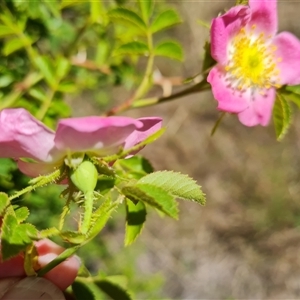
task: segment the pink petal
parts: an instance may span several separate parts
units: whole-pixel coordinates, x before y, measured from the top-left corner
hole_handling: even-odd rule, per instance
[[[277,1],[275,0],[249,0],[249,5],[252,12],[251,20],[248,25],[256,25],[256,28],[258,32],[263,32],[267,35],[269,35],[274,36],[276,33],[278,29],[277,10]]]
[[[116,150],[116,148],[122,145],[126,139],[134,130],[143,126],[143,123],[134,119],[126,117],[85,117],[83,118],[73,118],[60,120],[56,133],[55,140],[55,144],[58,149],[67,151],[70,150],[73,152],[84,152],[88,151],[100,155],[109,154]]]
[[[218,102],[218,109],[228,112],[234,113],[238,113],[244,110],[249,106],[248,101],[248,97],[245,97],[245,95],[239,91],[236,90],[231,87],[229,82],[226,79],[225,74],[225,70],[223,73],[221,67],[217,66],[210,71],[208,76],[207,81],[211,84],[214,97]]]
[[[63,161],[59,160],[54,162],[54,163],[31,162],[25,162],[19,159],[18,163],[18,167],[21,172],[30,177],[37,177],[41,175],[44,175],[49,174],[55,171],[55,169],[62,165]]]
[[[137,129],[128,136],[125,141],[124,148],[125,150],[129,149],[145,140],[147,138],[151,135],[158,131],[162,126],[162,119],[157,117],[150,117],[146,118],[142,118],[138,119],[141,123],[142,121],[143,127],[138,129]]]
[[[261,95],[258,91],[251,102],[250,100],[248,108],[238,114],[239,119],[241,123],[247,126],[251,127],[252,126],[259,125],[265,126],[269,123],[272,113],[274,103],[276,94],[276,90],[272,88],[265,91],[265,95]]]
[[[33,117],[29,112],[22,108],[16,109],[5,109],[0,112],[0,157],[20,158],[21,157],[44,161],[50,160],[49,154],[54,145],[54,133],[44,125]]]
[[[282,61],[277,62],[277,66],[280,70],[280,76],[281,84],[295,85],[300,83],[300,40],[296,37],[290,33],[286,32],[283,32],[274,37],[273,42],[274,45],[277,46],[276,56]]]
[[[240,5],[232,8],[225,14],[217,18],[213,19],[211,27],[211,54],[214,59],[218,62],[222,64],[226,64],[227,58],[227,47],[229,43],[230,38],[238,32],[244,26],[245,26],[250,17],[249,13],[250,11],[248,7]]]

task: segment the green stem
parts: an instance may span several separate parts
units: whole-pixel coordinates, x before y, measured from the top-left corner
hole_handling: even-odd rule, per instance
[[[210,85],[205,79],[200,82],[184,90],[177,93],[175,93],[167,97],[154,97],[146,99],[142,99],[134,102],[133,104],[132,102],[131,108],[137,108],[155,105],[178,99],[178,98],[189,95],[189,94],[198,93],[210,89]]]
[[[133,97],[132,102],[142,97],[147,91],[149,87],[149,83],[151,82],[152,78],[153,69],[154,61],[154,55],[153,42],[152,33],[148,28],[147,35],[147,42],[149,50],[149,55],[148,59],[145,73],[142,81],[140,85],[136,91]]]
[[[40,269],[37,273],[38,276],[41,277],[43,276],[51,270],[62,262],[64,261],[74,254],[80,246],[76,246],[67,249],[59,255],[57,257],[44,267]]]
[[[94,198],[93,191],[89,191],[85,193],[85,208],[82,225],[81,226],[81,231],[84,235],[85,234],[89,231],[92,216],[93,206],[93,202]]]
[[[56,88],[50,87],[47,94],[46,99],[43,103],[40,109],[36,115],[36,118],[40,120],[43,120],[50,106],[56,91]],[[59,83],[58,81],[56,85],[60,84]]]
[[[55,181],[59,178],[61,174],[61,170],[59,169],[57,169],[57,170],[50,174],[49,175],[41,176],[39,180],[37,180],[34,184],[30,185],[22,190],[17,192],[11,196],[9,198],[10,201],[14,199],[19,197],[24,194],[32,191],[37,188],[48,184]]]

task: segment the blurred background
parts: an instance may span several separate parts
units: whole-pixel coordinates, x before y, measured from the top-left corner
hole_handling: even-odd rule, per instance
[[[150,213],[143,233],[132,246],[124,248],[124,211],[120,210],[95,242],[84,247],[81,252],[91,272],[99,271],[109,275],[124,274],[129,278],[129,287],[135,294],[135,299],[296,299],[300,297],[300,198],[300,163],[300,117],[299,112],[294,109],[293,125],[282,142],[277,142],[272,123],[266,128],[260,127],[248,128],[240,124],[236,116],[226,115],[214,136],[209,135],[219,115],[211,92],[189,96],[153,107],[128,111],[125,115],[136,117],[154,115],[163,117],[167,131],[159,140],[145,148],[141,153],[152,162],[156,170],[173,170],[188,174],[200,183],[207,196],[207,205],[203,207],[192,203],[180,202],[180,220],[176,221]],[[209,29],[199,23],[210,24],[212,18],[234,5],[234,1],[182,1],[163,1],[157,5],[169,5],[178,11],[184,22],[168,31],[167,35],[177,39],[183,45],[185,56],[184,63],[157,58],[154,65],[163,76],[187,78],[196,74],[201,70],[204,44],[209,37]],[[115,101],[114,105],[120,103],[131,95],[128,89],[132,73],[128,72],[127,84],[109,86],[92,82],[93,90],[66,97],[74,116],[101,114],[113,106],[107,95]],[[21,200],[24,204],[32,206],[32,222],[40,222],[41,226],[51,226],[38,220],[50,210],[53,214],[61,208],[61,203],[51,200],[58,197],[59,191],[50,188],[42,190],[38,196],[34,194]],[[290,31],[300,37],[299,19],[300,1],[278,1],[279,31]],[[159,95],[163,92],[157,86],[150,95]]]

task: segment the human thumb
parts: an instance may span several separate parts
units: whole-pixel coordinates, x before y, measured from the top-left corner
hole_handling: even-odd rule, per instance
[[[48,300],[66,300],[62,292],[59,288],[49,281],[43,278],[39,277],[30,277],[22,278],[13,277],[0,280],[0,300],[33,300],[37,299]]]

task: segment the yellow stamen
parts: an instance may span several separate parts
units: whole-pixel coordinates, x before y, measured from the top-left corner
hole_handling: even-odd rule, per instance
[[[241,91],[248,88],[253,87],[262,90],[269,89],[273,87],[277,88],[281,85],[278,84],[279,80],[279,70],[276,66],[277,62],[281,62],[282,58],[276,57],[274,52],[278,49],[275,45],[269,45],[269,41],[270,37],[265,38],[265,34],[263,32],[258,35],[255,33],[256,25],[252,25],[251,30],[247,30],[243,27],[239,32],[232,40],[229,50],[229,56],[228,63],[225,67],[225,71],[227,71],[227,78],[237,90]]]

